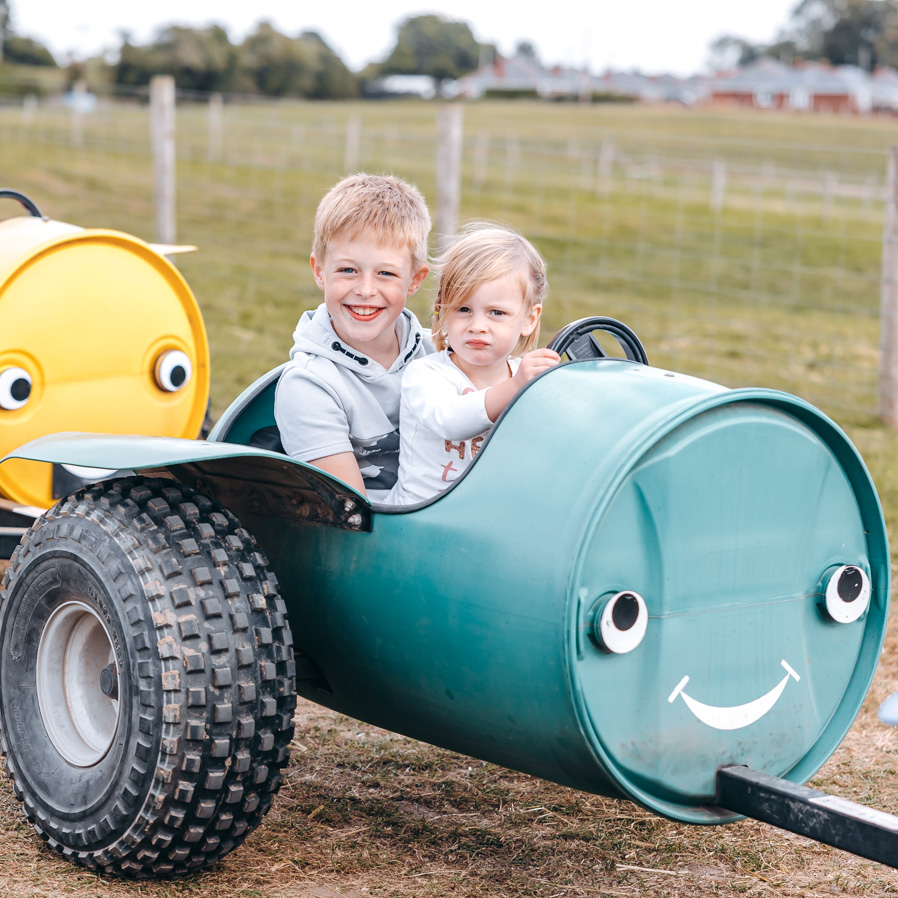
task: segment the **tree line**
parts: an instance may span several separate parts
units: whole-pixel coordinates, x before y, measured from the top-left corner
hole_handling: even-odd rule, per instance
[[[733,65],[744,65],[762,57],[772,57],[789,64],[799,61],[827,61],[834,65],[855,65],[868,71],[880,66],[898,66],[898,0],[800,0],[793,9],[787,23],[771,43],[754,43],[736,35],[723,35],[710,45],[712,68],[724,68]]]
[[[433,77],[437,82],[458,77],[476,68],[485,51],[496,53],[493,45],[480,45],[466,23],[428,14],[409,17],[398,25],[395,47],[382,61],[372,63],[360,72],[352,72],[320,34],[309,30],[293,38],[264,21],[239,43],[232,42],[225,28],[217,24],[196,28],[174,25],[164,25],[150,42],[139,45],[126,33],[122,34],[115,63],[99,59],[68,63],[69,81],[79,80],[89,71],[92,81],[99,79],[122,88],[144,87],[157,74],[173,75],[180,91],[252,93],[276,97],[296,97],[312,99],[341,99],[361,96],[378,77],[393,74],[419,74]],[[0,62],[30,65],[57,66],[55,58],[39,42],[16,34],[11,21],[9,0],[0,0]]]
[[[123,88],[143,88],[155,74],[171,74],[182,91],[255,93],[269,96],[326,99],[354,98],[366,94],[379,77],[392,74],[428,75],[439,82],[460,77],[497,53],[494,45],[477,42],[468,24],[432,14],[410,16],[398,25],[394,47],[384,60],[371,63],[360,72],[352,72],[320,34],[309,30],[293,38],[265,21],[239,43],[233,43],[224,27],[217,25],[195,28],[173,25],[163,26],[151,41],[140,45],[123,33],[115,62],[98,59],[68,63],[67,68],[70,82],[90,73],[92,82],[101,81]],[[716,69],[745,64],[766,55],[790,64],[800,60],[826,60],[835,65],[854,64],[870,71],[878,65],[898,66],[898,0],[799,0],[785,25],[771,43],[754,43],[736,35],[723,35],[710,44],[710,64]],[[0,62],[36,66],[58,66],[50,51],[35,39],[15,33],[9,0],[0,0]]]
[[[49,66],[55,66],[56,62],[48,49],[34,39],[19,35],[14,32],[12,26],[12,19],[9,0],[0,0],[0,64],[7,63],[26,65]]]

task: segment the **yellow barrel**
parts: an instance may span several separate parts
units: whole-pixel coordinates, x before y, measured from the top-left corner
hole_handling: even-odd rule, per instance
[[[112,230],[83,228],[43,218],[31,204],[32,215],[0,221],[0,456],[39,436],[70,430],[196,437],[202,428],[209,397],[209,350],[204,324],[195,297],[177,269],[152,246],[133,236]],[[0,495],[27,506],[47,507],[72,484],[72,474],[41,463],[13,459],[0,468]]]

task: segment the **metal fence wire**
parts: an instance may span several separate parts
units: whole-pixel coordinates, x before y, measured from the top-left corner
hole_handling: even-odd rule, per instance
[[[801,395],[842,421],[862,423],[880,415],[884,224],[887,219],[889,132],[882,122],[735,112],[604,108],[571,104],[481,102],[464,106],[458,220],[496,219],[518,228],[543,252],[550,269],[550,297],[544,310],[543,342],[567,321],[593,313],[620,318],[637,331],[655,364],[735,386],[770,386]],[[438,105],[419,102],[321,104],[200,97],[178,103],[175,122],[175,194],[177,240],[200,246],[199,253],[177,259],[204,312],[213,352],[213,396],[219,411],[248,381],[285,358],[298,313],[320,301],[307,265],[315,207],[323,193],[344,174],[359,170],[393,173],[418,185],[435,211],[442,190],[437,164]],[[104,98],[88,113],[51,102],[19,99],[0,104],[2,186],[27,192],[50,217],[84,226],[117,228],[152,241],[157,218],[149,108],[143,98]],[[424,289],[411,305],[426,321],[433,290]]]

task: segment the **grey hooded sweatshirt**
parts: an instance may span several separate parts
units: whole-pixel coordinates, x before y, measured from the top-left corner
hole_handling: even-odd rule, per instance
[[[286,453],[303,462],[352,450],[358,461],[368,496],[374,502],[383,501],[396,483],[398,472],[399,434],[398,427],[402,375],[409,361],[434,353],[429,331],[423,328],[410,310],[405,308],[395,323],[401,352],[389,370],[342,342],[334,330],[326,306],[322,303],[317,309],[303,313],[296,328],[289,362],[280,377],[275,395],[275,416]]]

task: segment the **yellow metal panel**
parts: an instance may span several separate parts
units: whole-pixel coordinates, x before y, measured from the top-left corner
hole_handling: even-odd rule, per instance
[[[144,242],[117,231],[89,230],[31,217],[0,222],[0,372],[12,366],[24,369],[32,379],[31,394],[23,407],[11,410],[0,408],[0,456],[36,436],[69,430],[195,437],[199,432],[207,409],[209,387],[209,354],[204,325],[196,300],[179,271]],[[0,494],[31,505],[46,506],[52,503],[49,468],[23,461],[0,470]],[[192,377],[182,389],[168,393],[156,383],[155,368],[160,356],[169,351],[185,352],[192,366]]]

